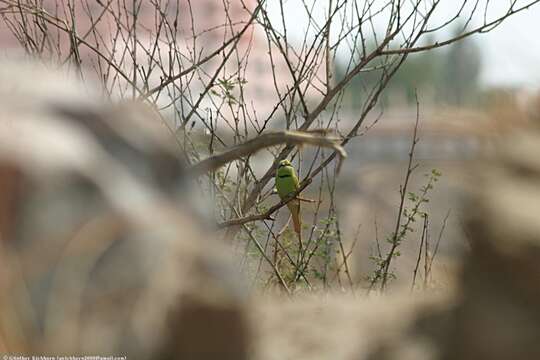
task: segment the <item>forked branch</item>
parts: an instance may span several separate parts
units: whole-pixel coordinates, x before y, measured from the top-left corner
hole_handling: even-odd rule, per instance
[[[331,148],[335,150],[339,155],[338,172],[342,162],[347,155],[343,147],[339,144],[341,140],[337,137],[327,136],[327,131],[323,130],[313,130],[311,131],[287,131],[269,132],[259,136],[244,143],[233,147],[225,152],[211,156],[194,165],[188,171],[194,178],[216,170],[222,166],[233,161],[253,154],[265,148],[284,144],[300,146],[307,145]]]

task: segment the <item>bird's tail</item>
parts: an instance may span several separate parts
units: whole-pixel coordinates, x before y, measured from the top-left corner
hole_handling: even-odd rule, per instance
[[[294,229],[294,230],[297,234],[300,242],[302,241],[301,238],[301,231],[302,223],[301,225],[300,206],[300,201],[296,200],[292,200],[294,201],[290,201],[287,205],[290,211],[291,211]]]

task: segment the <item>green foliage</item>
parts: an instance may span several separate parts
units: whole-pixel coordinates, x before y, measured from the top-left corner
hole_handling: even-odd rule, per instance
[[[386,90],[381,97],[380,102],[384,105],[388,105],[394,98],[403,99],[407,105],[414,105],[416,101],[416,92],[422,93],[423,102],[431,102],[437,104],[460,105],[475,105],[479,98],[479,78],[482,64],[480,52],[474,42],[467,39],[453,44],[444,49],[437,49],[410,54],[391,80]],[[352,80],[349,84],[344,97],[344,106],[355,109],[363,103],[362,95],[367,94],[379,82],[384,70],[381,64],[371,64],[372,70],[363,73]],[[345,64],[337,61],[335,71],[337,79],[342,79],[345,75],[347,70]],[[427,44],[435,43],[435,39],[428,39]]]
[[[389,266],[392,260],[401,256],[399,248],[406,239],[409,234],[415,232],[414,224],[420,218],[425,218],[427,215],[422,206],[430,202],[429,195],[434,188],[434,184],[438,182],[442,174],[438,169],[432,169],[429,173],[425,174],[426,180],[425,184],[416,192],[408,192],[402,196],[406,195],[408,202],[403,208],[401,220],[399,224],[397,233],[393,232],[385,237],[385,242],[390,245],[390,251],[384,256],[379,252],[375,255],[371,255],[370,259],[375,266],[375,270],[366,277],[372,287],[384,277],[385,271],[387,279],[397,279],[393,271]]]
[[[294,288],[302,287],[307,285],[312,288],[317,287],[321,282],[325,287],[328,282],[329,274],[335,272],[338,267],[336,255],[336,244],[338,240],[337,219],[334,214],[330,214],[327,218],[320,219],[311,236],[304,244],[304,248],[300,249],[296,235],[290,228],[287,228],[279,239],[280,247],[276,247],[274,255],[275,262],[278,269],[289,287]],[[274,276],[273,282],[277,281]]]
[[[479,50],[472,41],[458,41],[448,48],[448,52],[445,58],[443,70],[441,73],[442,77],[437,94],[439,102],[444,102],[453,105],[468,105],[478,100],[478,82],[481,71],[481,60]]]
[[[213,95],[218,96],[228,103],[229,105],[238,104],[239,100],[235,94],[236,87],[240,88],[247,83],[247,80],[238,78],[231,78],[227,79],[223,78],[224,79],[218,79],[216,84],[214,86],[209,92]]]

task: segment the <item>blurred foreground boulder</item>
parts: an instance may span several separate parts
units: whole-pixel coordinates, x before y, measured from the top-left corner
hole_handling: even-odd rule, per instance
[[[65,75],[35,64],[3,63],[0,67],[0,262],[0,353],[46,355],[114,355],[140,359],[172,358],[193,359],[243,359],[246,355],[246,326],[243,314],[244,296],[223,249],[204,232],[205,223],[195,212],[183,171],[183,163],[173,137],[151,108],[135,103],[113,104]],[[200,331],[201,325],[213,331]]]
[[[476,171],[479,180],[472,188],[466,204],[468,228],[471,239],[471,251],[465,261],[460,287],[462,299],[455,313],[455,323],[450,332],[444,359],[540,359],[540,268],[540,130],[533,124],[529,128],[516,131],[507,135],[494,160],[480,166]]]

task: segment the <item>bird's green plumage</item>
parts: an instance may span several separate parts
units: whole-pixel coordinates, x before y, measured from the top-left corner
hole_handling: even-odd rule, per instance
[[[299,187],[299,183],[298,178],[294,169],[289,161],[285,159],[280,161],[276,173],[275,183],[277,192],[282,200],[286,199],[287,196],[297,191]],[[296,199],[286,203],[291,212],[294,228],[298,236],[301,245],[302,242],[301,235],[300,200]]]
[[[277,191],[281,199],[284,199],[288,195],[295,192],[298,188],[299,184],[297,176],[295,171],[291,164],[288,160],[282,160],[279,164],[278,168],[276,172],[276,176],[275,183]]]

